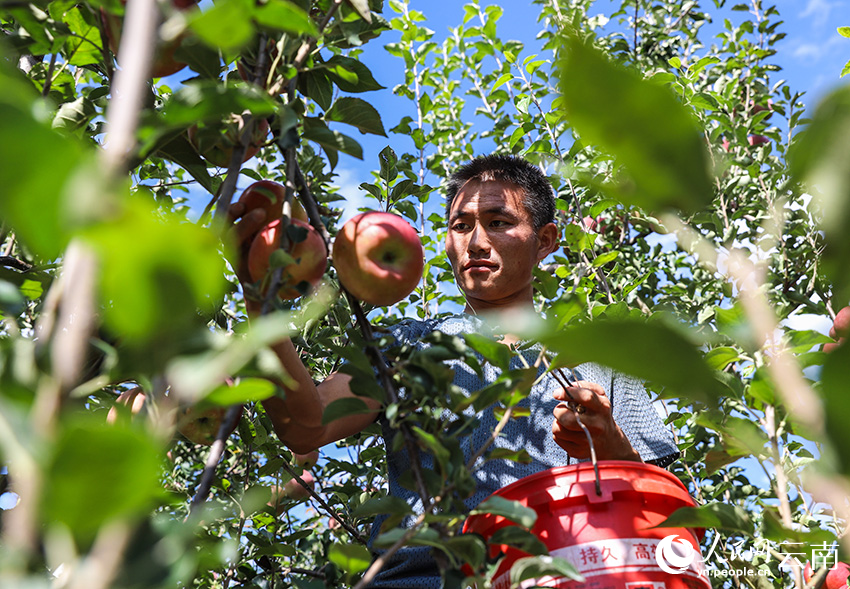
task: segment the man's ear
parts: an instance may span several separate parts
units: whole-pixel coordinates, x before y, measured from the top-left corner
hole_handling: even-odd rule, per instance
[[[550,222],[545,225],[537,232],[538,238],[538,252],[537,254],[538,262],[541,261],[557,249],[559,242],[560,231],[555,223]]]

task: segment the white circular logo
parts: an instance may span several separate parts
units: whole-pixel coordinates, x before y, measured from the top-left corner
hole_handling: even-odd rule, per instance
[[[660,541],[656,549],[656,560],[660,568],[667,573],[672,574],[681,574],[688,570],[695,558],[696,552],[690,542],[681,538],[678,535],[674,534],[665,537]]]

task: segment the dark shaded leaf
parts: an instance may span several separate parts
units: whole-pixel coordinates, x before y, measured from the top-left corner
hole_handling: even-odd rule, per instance
[[[534,509],[527,507],[516,501],[506,499],[497,495],[490,497],[481,503],[474,509],[470,511],[470,516],[482,514],[496,515],[504,517],[528,529],[532,528],[537,519],[537,514]]]
[[[653,527],[660,528],[673,528],[677,527],[698,528],[717,528],[739,532],[752,537],[754,533],[754,525],[748,512],[740,507],[722,503],[711,503],[700,507],[683,507],[678,509],[662,522]]]
[[[362,99],[354,97],[339,97],[324,115],[325,120],[345,123],[354,126],[363,133],[369,133],[381,136],[386,136],[380,115],[372,105]]]
[[[564,559],[556,557],[546,556],[535,556],[517,560],[511,568],[510,576],[512,585],[521,583],[528,580],[546,576],[563,577],[584,582],[584,578],[571,563]]]

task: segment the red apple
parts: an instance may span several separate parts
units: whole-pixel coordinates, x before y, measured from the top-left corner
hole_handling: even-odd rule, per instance
[[[110,409],[107,415],[106,421],[110,424],[114,424],[122,417],[126,416],[126,409],[119,409],[119,404],[129,408],[129,416],[134,416],[140,413],[144,406],[145,400],[145,394],[139,386],[121,393],[116,400],[115,404]]]
[[[290,244],[289,253],[295,261],[283,267],[281,287],[278,296],[282,299],[295,299],[303,293],[295,287],[301,283],[306,282],[313,288],[320,281],[327,267],[327,251],[323,238],[310,224],[293,218],[290,225],[306,230],[306,238],[299,242]],[[248,267],[251,280],[256,282],[264,279],[270,267],[270,257],[279,247],[282,222],[279,218],[264,227],[253,240],[248,255]]]
[[[270,222],[281,217],[286,191],[285,187],[279,183],[267,180],[262,180],[252,184],[244,190],[238,201],[244,205],[246,213],[260,207],[266,211],[266,221]],[[291,218],[308,223],[308,215],[298,199],[293,197]]]
[[[319,454],[318,450],[314,450],[314,451],[304,454],[293,453],[294,458],[297,465],[303,468],[310,468],[313,466],[315,466],[319,458]]]
[[[758,104],[751,100],[750,102],[751,106],[751,111],[753,115],[765,111],[772,111],[768,115],[764,117],[764,120],[771,118],[773,109],[773,104],[771,99],[768,99],[766,105]]]
[[[311,497],[309,491],[302,486],[295,478],[294,478],[286,482],[283,488],[283,496],[298,501]],[[300,476],[303,481],[307,484],[310,489],[314,489],[315,485],[315,480],[311,472],[307,470],[303,470]]]
[[[850,335],[850,305],[839,310],[834,321],[833,327],[834,333],[830,332],[833,337],[844,337]]]
[[[582,228],[586,231],[591,232],[595,232],[597,227],[597,220],[591,216],[584,216],[583,221]]]
[[[186,438],[196,444],[205,445],[212,445],[227,412],[227,408],[221,407],[212,407],[204,409],[199,409],[195,407],[188,407],[181,411],[177,423],[177,429]],[[239,419],[234,422],[233,428],[227,433],[228,437],[235,429]],[[240,419],[242,410],[240,406]]]
[[[722,149],[726,152],[729,152],[730,150],[731,145],[728,139],[724,137],[721,144]]]
[[[748,141],[749,145],[754,146],[762,145],[769,143],[770,139],[762,135],[754,134],[750,134],[752,135],[748,135]]]
[[[240,115],[232,115],[224,121],[216,124],[206,123],[201,123],[194,125],[188,129],[187,133],[189,141],[199,154],[211,165],[219,167],[228,167],[234,148],[240,143],[244,125],[244,117]],[[255,119],[250,141],[243,156],[242,163],[246,162],[257,154],[264,143],[269,130],[268,122],[264,119]]]
[[[827,574],[824,585],[825,589],[843,589],[848,587],[848,578],[850,578],[850,567],[847,563],[841,562],[837,562],[830,570]],[[805,582],[809,583],[814,573],[810,563],[806,562],[803,573]]]
[[[407,297],[415,288],[422,276],[424,265],[424,252],[418,234],[410,224],[398,215],[374,211],[359,214],[346,222],[335,239],[333,250],[333,260],[340,282],[352,295],[365,302],[380,306],[392,305]]]

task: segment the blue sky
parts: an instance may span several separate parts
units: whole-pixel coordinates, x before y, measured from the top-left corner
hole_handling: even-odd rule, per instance
[[[827,91],[841,83],[850,83],[850,76],[839,79],[840,70],[850,58],[850,40],[839,35],[836,30],[838,26],[850,25],[850,0],[776,0],[764,4],[776,4],[784,23],[779,29],[788,34],[777,46],[778,53],[772,60],[784,69],[775,75],[774,80],[785,78],[793,90],[805,90],[804,102],[811,108]],[[400,34],[392,30],[366,45],[362,59],[372,70],[376,78],[387,90],[361,95],[379,109],[386,128],[393,127],[404,114],[410,114],[411,105],[409,101],[391,95],[391,89],[403,80],[403,63],[385,52],[383,45],[397,40]],[[340,159],[338,184],[349,201],[344,218],[350,217],[363,202],[362,190],[356,187],[362,182],[370,180],[370,170],[377,168],[377,153],[389,143],[398,153],[413,150],[412,142],[407,137],[391,134],[388,138],[358,135],[355,131],[354,136],[364,147],[364,162],[343,155]],[[516,39],[525,42],[524,56],[542,51],[535,37],[541,25],[537,22],[538,10],[529,0],[481,0],[482,7],[497,4],[505,10],[497,28],[501,39]],[[435,31],[434,41],[440,42],[445,39],[448,29],[462,23],[464,2],[453,0],[410,0],[410,7],[426,15],[423,25]],[[711,9],[710,13],[718,17],[710,30],[721,26],[723,17],[739,21],[744,13],[730,11],[731,5],[746,0],[736,0],[721,10]],[[396,15],[386,3],[383,15],[389,19]],[[606,0],[595,4],[600,7],[592,12],[602,12],[608,4]]]

